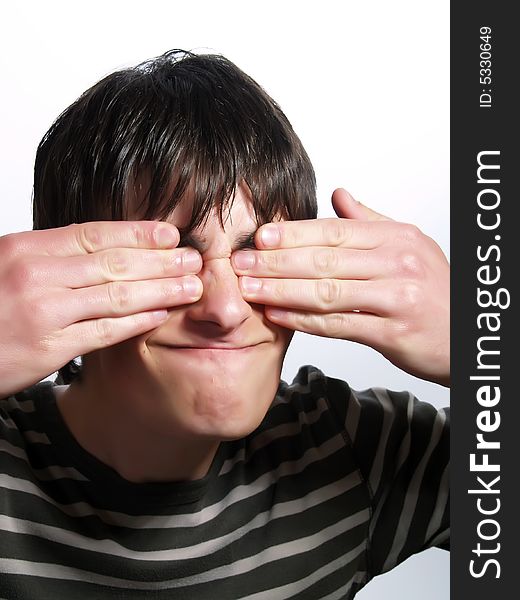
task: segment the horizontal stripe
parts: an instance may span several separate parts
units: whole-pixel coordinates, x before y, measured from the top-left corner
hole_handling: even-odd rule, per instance
[[[258,429],[245,439],[222,444],[207,486],[196,498],[186,501],[181,483],[171,487],[138,486],[122,485],[120,477],[103,468],[103,478],[96,478],[94,456],[82,465],[82,454],[67,451],[68,438],[63,435],[63,423],[56,418],[53,386],[37,386],[1,403],[0,454],[5,473],[0,473],[0,492],[3,500],[0,527],[2,558],[0,562],[0,594],[39,597],[84,600],[123,597],[134,600],[148,594],[165,599],[177,595],[208,600],[251,600],[298,599],[343,600],[350,597],[393,560],[396,564],[426,544],[442,546],[450,537],[446,516],[449,481],[443,419],[447,415],[417,401],[411,394],[374,388],[357,392],[341,381],[329,379],[314,367],[303,367],[291,385],[281,382],[277,396]],[[63,444],[54,448],[49,442],[57,435]],[[144,508],[139,512],[141,488]],[[416,536],[406,534],[413,526]]]
[[[322,567],[300,581],[264,591],[241,597],[237,600],[271,600],[275,597],[282,598],[289,598],[306,589],[320,580],[331,575],[335,571],[359,557],[365,551],[365,542],[354,548],[354,549],[328,564]],[[356,580],[363,579],[364,573],[356,573],[348,583],[346,583],[346,588],[350,587],[350,584]],[[340,593],[345,594],[345,589],[342,589]],[[341,596],[334,596],[340,599]]]
[[[71,516],[97,516],[106,523],[136,529],[194,527],[201,526],[218,517],[224,508],[247,498],[253,497],[266,489],[281,478],[301,473],[308,466],[329,456],[343,447],[344,443],[341,435],[337,435],[326,442],[318,448],[311,448],[298,460],[283,463],[276,469],[260,477],[251,483],[235,486],[223,500],[217,503],[206,507],[196,514],[189,513],[183,516],[182,523],[177,516],[161,516],[157,515],[133,516],[111,511],[93,509],[89,504],[82,502],[67,504],[60,504],[47,495],[38,487],[30,482],[5,475],[0,480],[0,488],[16,490],[35,495],[58,508],[63,512]]]
[[[29,430],[22,432],[23,437],[29,442],[34,443],[50,445],[51,443],[47,435],[44,433],[36,431],[32,431]]]
[[[367,579],[367,572],[358,572],[344,585],[339,589],[321,598],[320,600],[340,600],[345,598],[345,594],[355,585],[364,584]]]
[[[318,421],[322,415],[328,408],[325,398],[320,398],[317,403],[317,408],[313,411],[306,413],[301,411],[298,413],[299,421],[291,423],[285,423],[269,429],[256,435],[248,445],[247,450],[250,455],[266,446],[273,441],[278,439],[291,437],[301,433],[303,424],[310,425]],[[246,462],[246,457],[245,455],[246,449],[244,446],[234,457],[225,461],[222,466],[219,475],[223,475],[229,472],[234,466],[240,462]]]
[[[35,409],[34,401],[30,400],[18,400],[13,397],[10,397],[5,401],[11,409],[19,410],[25,413],[34,413]]]
[[[415,514],[417,504],[419,500],[419,492],[424,473],[429,459],[439,441],[446,419],[446,415],[440,411],[436,415],[430,440],[426,450],[420,461],[418,466],[414,472],[405,495],[405,499],[393,543],[390,551],[383,566],[383,570],[387,571],[397,564],[397,558],[405,545],[409,530],[410,524]]]
[[[442,545],[450,539],[450,528],[446,529],[446,530],[442,531],[435,537],[431,540],[431,547],[434,547]]]
[[[111,577],[80,569],[75,569],[65,566],[47,563],[37,563],[30,561],[7,559],[0,560],[0,573],[23,573],[27,575],[87,582],[122,588],[146,590],[157,590],[181,588],[222,579],[246,573],[268,563],[307,552],[338,536],[366,520],[370,512],[366,510],[344,519],[333,526],[311,536],[297,540],[273,546],[248,558],[241,559],[229,565],[208,570],[196,576],[182,577],[171,580],[147,582]],[[366,544],[362,543],[350,553],[353,559],[363,552]]]
[[[436,501],[435,507],[428,526],[425,537],[425,543],[426,545],[440,528],[442,523],[442,519],[448,507],[449,491],[449,467],[446,466],[442,475]]]
[[[73,479],[79,481],[88,481],[88,479],[73,467],[52,465],[47,467],[39,468],[31,468],[32,472],[36,478],[41,481],[54,481],[60,479]],[[25,449],[13,445],[3,440],[0,440],[0,452],[4,452],[26,462],[29,468],[30,463]],[[0,488],[1,484],[1,478],[0,481]]]
[[[194,545],[167,550],[155,551],[134,551],[112,540],[104,539],[94,539],[64,529],[26,520],[0,515],[0,530],[27,535],[34,535],[43,539],[91,552],[102,554],[107,554],[133,560],[144,561],[163,561],[186,560],[208,555],[218,551],[239,539],[249,532],[262,527],[275,520],[297,514],[301,514],[310,508],[315,507],[345,493],[360,483],[357,473],[353,473],[350,477],[336,484],[315,491],[300,499],[275,504],[271,510],[258,514],[252,521],[228,534]]]
[[[27,458],[27,454],[25,449],[14,445],[4,440],[0,440],[0,452],[3,452],[20,459],[22,459],[28,462]]]

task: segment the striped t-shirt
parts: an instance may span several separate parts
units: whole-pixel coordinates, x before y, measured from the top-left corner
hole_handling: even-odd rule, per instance
[[[355,392],[343,381],[326,377],[318,368],[302,367],[291,385],[283,382],[262,424],[245,439],[221,443],[208,474],[201,481],[132,484],[84,450],[73,438],[56,407],[54,383],[44,382],[0,402],[0,598],[23,600],[116,599],[275,600],[280,599],[323,600],[350,599],[373,577],[392,568],[412,554],[432,546],[448,548],[448,465],[449,449],[448,412],[417,401],[411,394],[376,388]]]

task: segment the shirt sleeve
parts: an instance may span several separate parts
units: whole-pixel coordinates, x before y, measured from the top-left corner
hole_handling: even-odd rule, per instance
[[[368,554],[370,578],[389,570],[413,554],[431,547],[449,549],[449,409],[438,410],[430,404],[420,401],[408,392],[397,392],[379,388],[357,391],[351,390],[345,382],[328,378],[327,383],[329,400],[340,418],[344,419],[346,435],[350,442],[362,475],[368,487],[372,499]]]

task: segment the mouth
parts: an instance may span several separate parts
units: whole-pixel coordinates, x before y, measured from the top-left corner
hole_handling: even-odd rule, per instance
[[[162,345],[162,349],[165,353],[165,357],[170,357],[176,362],[180,361],[184,364],[192,364],[199,368],[204,364],[210,364],[217,365],[221,368],[243,368],[245,361],[251,361],[258,353],[258,347],[264,343],[245,346],[214,345],[196,346]]]
[[[235,346],[216,344],[206,345],[202,346],[182,345],[163,345],[166,349],[185,351],[197,351],[220,352],[234,352],[247,351],[257,347],[264,343],[264,342],[254,344],[241,346]]]

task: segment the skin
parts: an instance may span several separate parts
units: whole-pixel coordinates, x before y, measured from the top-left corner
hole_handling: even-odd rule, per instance
[[[332,200],[339,219],[271,223],[260,227],[254,236],[256,250],[237,250],[237,240],[257,229],[246,189],[240,188],[223,230],[213,214],[204,230],[197,231],[200,254],[193,249],[178,248],[179,228],[186,224],[190,206],[180,205],[169,223],[137,222],[99,222],[0,237],[0,280],[4,295],[0,326],[4,333],[0,342],[0,395],[8,395],[35,383],[74,357],[84,354],[84,383],[73,383],[57,401],[65,420],[79,443],[125,478],[136,482],[196,479],[206,474],[221,440],[245,436],[261,422],[276,391],[283,359],[293,330],[360,342],[376,348],[398,367],[421,378],[445,385],[449,382],[449,264],[437,244],[412,225],[397,223],[358,203],[344,190],[335,190]],[[200,349],[209,340],[228,349]],[[158,230],[169,232],[171,238],[160,241]],[[263,237],[272,228],[279,236]],[[252,260],[250,266],[243,265],[244,256]],[[253,346],[245,351],[231,347]],[[184,260],[189,250],[193,261]]]
[[[201,477],[207,472],[220,441],[244,437],[259,425],[274,397],[279,383],[283,359],[293,332],[270,321],[265,316],[263,306],[245,300],[239,286],[239,279],[231,264],[231,255],[240,240],[257,230],[253,209],[246,190],[239,187],[231,210],[222,229],[215,214],[204,228],[191,233],[201,252],[202,267],[198,274],[204,291],[197,302],[169,309],[168,320],[154,330],[121,343],[92,353],[84,359],[84,383],[73,383],[57,402],[71,431],[82,446],[127,479],[135,482],[193,479]],[[173,213],[170,221],[181,229],[188,220],[191,205],[182,203]]]
[[[147,221],[126,221],[122,222],[92,222],[45,230],[14,233],[0,237],[0,288],[2,292],[2,307],[0,317],[0,398],[6,397],[33,385],[74,358],[117,343],[155,328],[168,317],[166,308],[196,301],[202,293],[202,282],[195,275],[201,268],[200,255],[185,248],[176,248],[179,241],[179,232],[172,224]]]
[[[339,218],[267,224],[260,228],[255,239],[259,251],[234,253],[233,264],[246,300],[266,304],[266,315],[271,321],[289,328],[313,334],[363,343],[379,351],[396,366],[417,377],[447,386],[450,380],[450,364],[449,265],[440,247],[413,225],[396,222],[363,206],[343,189],[337,189],[332,196],[332,203]]]

